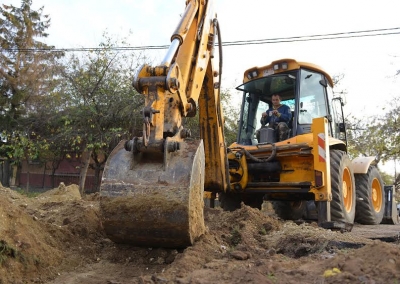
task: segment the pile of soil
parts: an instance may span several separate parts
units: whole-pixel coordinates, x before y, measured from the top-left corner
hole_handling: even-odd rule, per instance
[[[363,237],[350,232],[342,233],[319,228],[316,224],[298,223],[280,220],[275,216],[242,204],[242,208],[232,212],[225,212],[218,208],[205,208],[204,212],[207,229],[206,233],[192,246],[185,249],[142,248],[112,243],[103,232],[99,216],[99,199],[97,194],[89,195],[82,198],[76,185],[65,187],[62,183],[59,187],[44,193],[34,198],[27,198],[8,188],[0,187],[0,283],[107,283],[111,284],[134,283],[337,283],[400,283],[400,241],[388,243]]]

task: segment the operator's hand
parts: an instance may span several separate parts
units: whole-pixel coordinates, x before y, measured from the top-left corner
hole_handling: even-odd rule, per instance
[[[280,113],[276,110],[273,110],[272,113],[274,116],[280,117]]]
[[[263,112],[262,114],[262,118],[266,117],[267,116],[267,112]]]

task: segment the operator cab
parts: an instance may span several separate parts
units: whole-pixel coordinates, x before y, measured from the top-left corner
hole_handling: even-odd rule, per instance
[[[257,133],[262,126],[260,120],[262,113],[272,106],[271,98],[272,94],[279,94],[281,98],[281,104],[288,105],[292,112],[292,118],[288,125],[290,132],[289,138],[306,133],[310,133],[313,118],[322,117],[326,117],[329,122],[329,129],[331,137],[340,138],[339,134],[344,125],[342,116],[342,123],[335,123],[341,116],[341,111],[342,104],[338,105],[337,100],[333,100],[332,81],[328,74],[327,74],[316,66],[308,63],[300,63],[292,59],[287,59],[276,61],[267,66],[259,68],[258,67],[249,69],[245,73],[244,83],[235,89],[243,91],[242,105],[239,123],[239,129],[237,143],[244,145],[255,145],[259,143]]]

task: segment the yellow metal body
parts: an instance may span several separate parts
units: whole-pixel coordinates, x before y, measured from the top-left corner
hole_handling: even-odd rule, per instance
[[[311,189],[315,195],[315,201],[331,201],[332,197],[331,192],[331,181],[330,179],[331,175],[330,170],[329,139],[327,123],[328,123],[325,117],[313,119],[312,129],[313,139],[313,149],[314,167],[314,171],[318,171],[322,173],[322,178],[323,184],[318,188]]]
[[[243,91],[243,102],[238,139],[238,143],[230,146],[228,154],[230,181],[230,191],[239,195],[245,203],[247,196],[261,196],[273,202],[279,215],[291,218],[302,218],[296,211],[309,201],[315,201],[314,206],[318,208],[318,224],[324,224],[332,222],[353,223],[356,219],[367,224],[376,224],[381,221],[384,207],[383,183],[375,167],[374,157],[360,157],[351,161],[347,154],[347,143],[341,99],[332,95],[333,80],[323,69],[314,64],[288,59],[279,59],[265,66],[250,68],[244,72],[243,84],[236,89]],[[293,119],[286,123],[291,132],[290,138],[277,143],[272,129],[262,129],[268,127],[261,122],[261,128],[257,121],[265,110],[272,107],[271,96],[279,93],[281,101],[291,110]],[[235,208],[235,200],[227,195],[225,201],[231,208]],[[296,208],[292,203],[300,206]],[[271,127],[277,127],[276,123]]]
[[[332,199],[330,185],[330,165],[329,148],[334,146],[339,147],[344,147],[344,143],[329,136],[327,132],[327,122],[326,118],[317,118],[313,120],[312,129],[312,133],[305,134],[296,136],[287,140],[275,143],[276,151],[276,158],[282,165],[282,171],[280,175],[280,184],[286,184],[284,189],[277,183],[266,184],[266,188],[271,190],[275,189],[284,191],[291,188],[296,189],[304,182],[310,182],[310,192],[314,193],[317,201],[329,201]],[[236,153],[244,150],[249,152],[257,159],[269,158],[274,148],[270,145],[263,145],[245,146],[234,143],[230,146],[231,152],[228,153],[228,159],[232,161],[237,161],[240,166],[236,169],[230,169],[230,175],[231,189],[239,188],[244,191],[253,178],[248,170],[246,157],[244,154],[237,157]],[[315,170],[321,173],[322,184],[316,186],[315,177],[316,175]],[[259,190],[264,190],[261,186]]]
[[[300,189],[309,188],[309,193],[314,193],[316,201],[330,201],[332,198],[330,184],[330,160],[329,151],[331,147],[346,151],[346,146],[343,141],[329,137],[328,130],[328,122],[326,118],[322,117],[313,120],[310,133],[295,136],[284,141],[274,143],[274,146],[268,145],[257,145],[247,146],[234,143],[229,147],[231,151],[228,154],[228,158],[232,165],[238,164],[238,166],[230,168],[230,190],[238,192],[278,192],[287,193],[288,191],[295,192]],[[303,62],[299,62],[293,59],[281,59],[261,67],[253,67],[245,71],[243,82],[245,83],[253,81],[257,89],[263,90],[262,81],[256,80],[271,75],[298,69],[303,68],[317,72],[325,77],[329,86],[333,87],[333,82],[330,76],[321,68],[314,64]],[[281,164],[281,168],[279,178],[279,182],[261,182],[257,185],[253,184],[253,180],[260,180],[261,172],[251,173],[248,167],[248,157],[236,153],[247,152],[255,159],[266,159],[270,157],[275,150],[277,159]]]
[[[243,82],[245,83],[251,80],[253,80],[257,77],[258,78],[272,74],[274,74],[289,70],[295,70],[301,67],[316,71],[324,75],[327,79],[330,86],[333,87],[333,81],[330,75],[319,66],[311,63],[305,62],[300,62],[293,59],[286,58],[284,59],[277,60],[265,66],[259,67],[254,67],[250,68],[244,72],[244,77]],[[282,62],[287,63],[287,68],[283,69],[281,66]],[[249,78],[249,74],[257,74],[257,76],[251,76],[250,75],[251,79]],[[280,67],[274,69],[274,66]]]

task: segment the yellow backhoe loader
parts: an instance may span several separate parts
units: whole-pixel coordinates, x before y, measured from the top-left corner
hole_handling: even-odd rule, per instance
[[[384,185],[371,157],[352,160],[348,157],[341,99],[333,97],[331,77],[318,66],[289,59],[277,60],[266,66],[251,68],[244,73],[244,83],[236,89],[243,91],[242,105],[237,142],[228,147],[225,143],[223,130],[224,120],[220,100],[220,84],[222,64],[222,51],[219,25],[213,10],[212,1],[187,0],[185,11],[171,39],[171,45],[162,62],[156,66],[143,65],[134,76],[133,87],[146,97],[143,111],[143,135],[127,141],[121,141],[108,158],[103,174],[100,192],[100,203],[102,224],[108,237],[115,242],[154,247],[187,247],[205,232],[203,213],[205,191],[213,200],[217,195],[224,210],[234,210],[244,204],[260,208],[265,199],[271,201],[278,215],[286,219],[295,219],[304,217],[313,205],[320,225],[334,227],[338,224],[351,224],[356,221],[367,224],[379,224],[384,216],[385,202]],[[278,141],[269,129],[260,124],[261,115],[271,104],[271,95],[279,92],[283,103],[290,107],[293,119],[289,122],[290,134],[287,140]],[[182,118],[195,116],[198,111],[201,139],[190,138],[191,131],[183,126]]]

